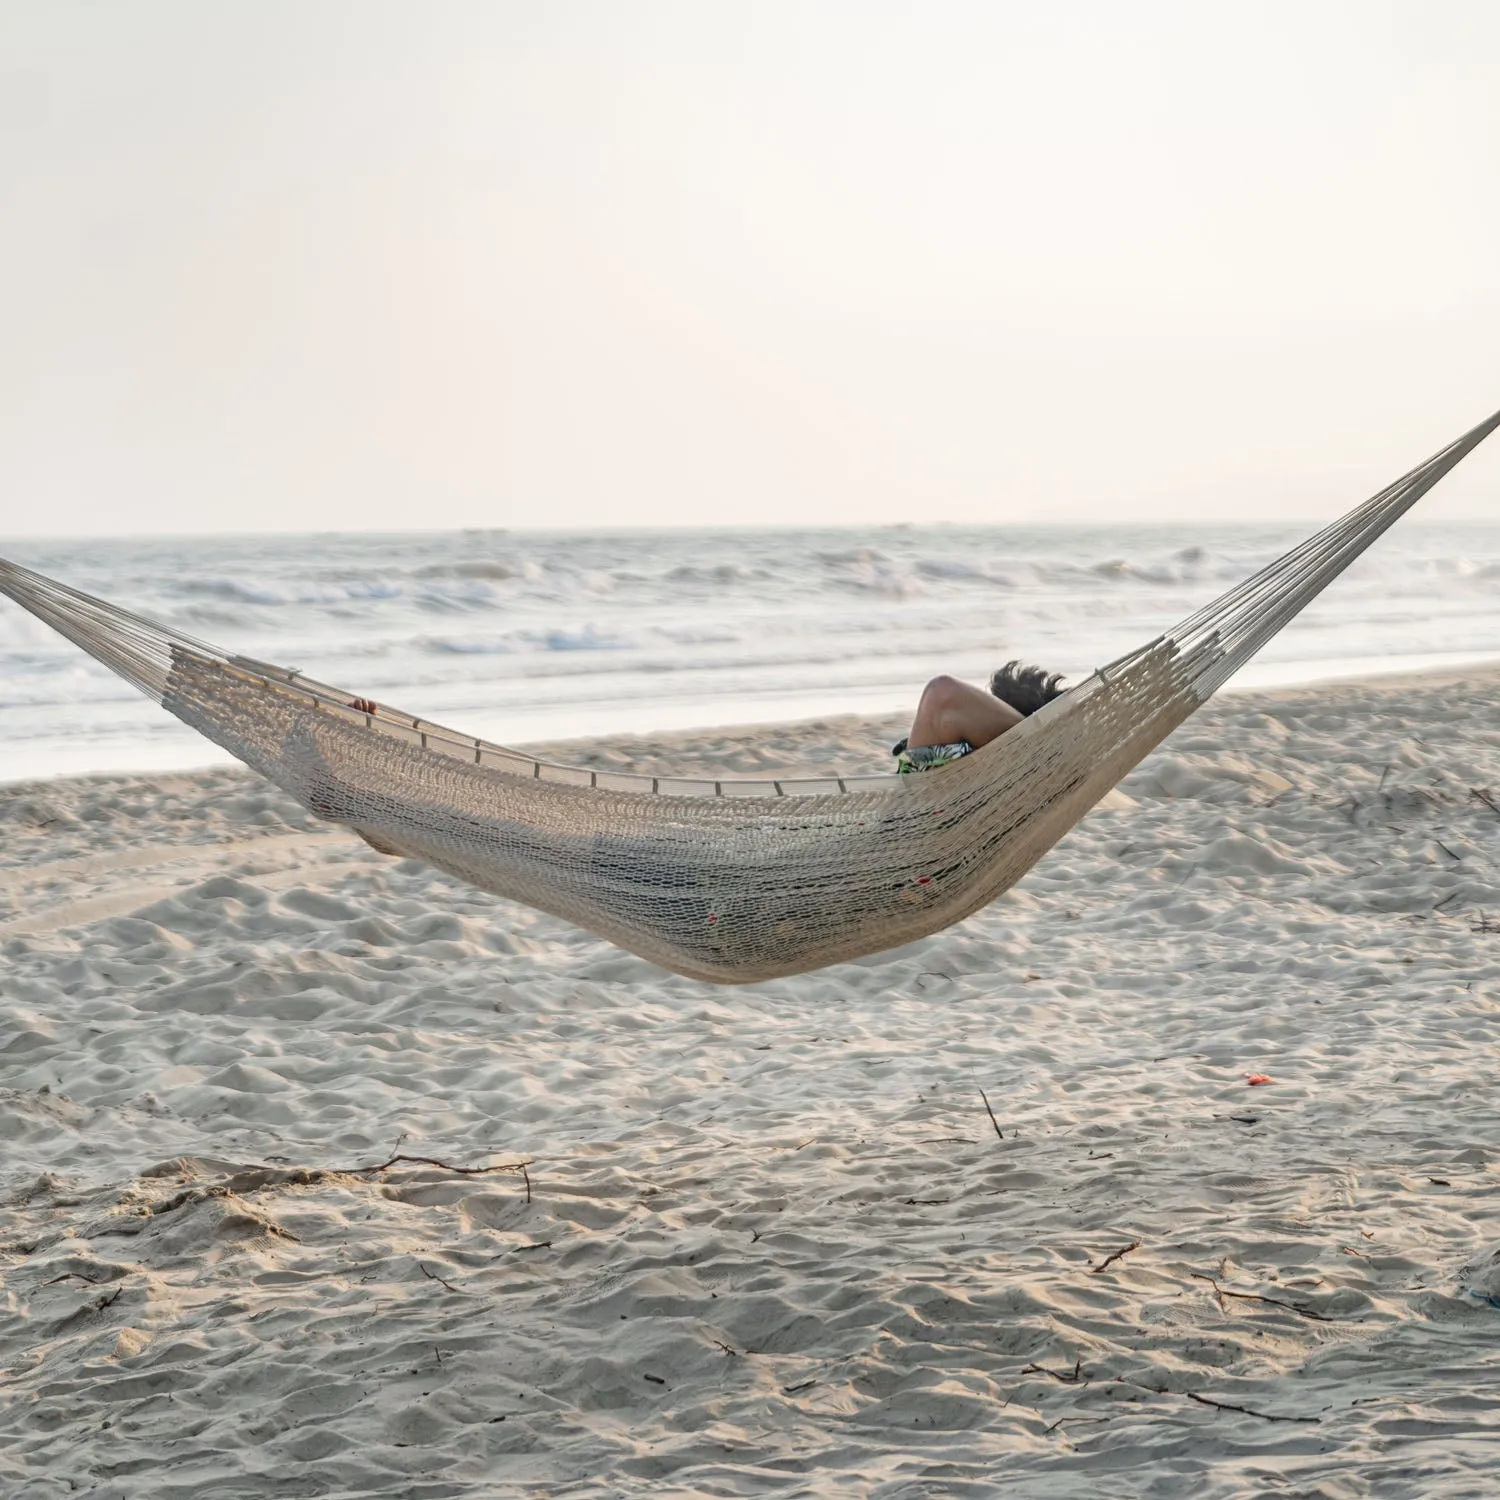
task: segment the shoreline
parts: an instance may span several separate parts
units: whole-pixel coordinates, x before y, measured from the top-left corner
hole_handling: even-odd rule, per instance
[[[715,765],[749,776],[786,774],[794,770],[816,775],[827,770],[830,762],[807,762],[810,747],[823,741],[839,747],[838,770],[871,774],[889,768],[885,748],[907,731],[909,713],[836,712],[783,720],[747,720],[672,729],[517,741],[512,748],[545,760],[592,769],[644,770],[663,767],[689,775],[707,775]],[[1204,708],[1223,703],[1273,702],[1306,694],[1349,691],[1396,692],[1415,685],[1425,688],[1488,683],[1500,686],[1500,657],[1486,655],[1441,667],[1413,666],[1259,684],[1232,679]],[[0,798],[65,782],[129,781],[198,776],[249,769],[226,754],[216,761],[159,768],[74,772],[0,779]],[[729,746],[728,758],[713,759]]]

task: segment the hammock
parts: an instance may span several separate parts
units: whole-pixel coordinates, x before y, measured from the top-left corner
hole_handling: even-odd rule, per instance
[[[703,780],[594,771],[552,764],[384,707],[351,706],[351,695],[276,666],[232,655],[0,559],[0,590],[323,818],[347,825],[380,851],[424,861],[484,889],[559,916],[681,974],[719,983],[741,983],[794,974],[893,948],[943,929],[981,908],[1021,878],[1104,794],[1500,423],[1498,412],[1393,484],[1156,639],[1113,662],[985,747],[942,769],[923,774],[768,780]]]

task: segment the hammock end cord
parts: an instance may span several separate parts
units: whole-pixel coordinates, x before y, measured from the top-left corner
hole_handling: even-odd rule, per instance
[[[0,592],[161,705],[164,700],[172,670],[174,651],[183,649],[222,663],[228,658],[218,648],[0,557]]]
[[[1096,671],[1095,678],[1107,682],[1165,641],[1195,664],[1189,678],[1199,702],[1206,702],[1241,667],[1476,447],[1500,428],[1500,411],[1495,412],[1371,497],[1198,610],[1146,646],[1135,648]]]

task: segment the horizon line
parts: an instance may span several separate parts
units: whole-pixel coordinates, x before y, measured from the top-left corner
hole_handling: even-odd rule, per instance
[[[16,543],[54,543],[150,540],[211,540],[340,537],[635,535],[670,534],[707,536],[724,533],[913,532],[940,530],[1112,530],[1130,527],[1252,531],[1317,524],[1317,518],[1303,515],[1241,520],[1146,518],[1134,520],[1086,520],[1080,519],[992,521],[933,520],[890,522],[828,522],[807,524],[750,522],[710,525],[636,524],[528,526],[456,526],[356,529],[335,527],[263,529],[100,531],[70,533],[48,532],[20,532],[0,535],[0,547]],[[1411,519],[1406,527],[1466,527],[1500,529],[1500,517]]]

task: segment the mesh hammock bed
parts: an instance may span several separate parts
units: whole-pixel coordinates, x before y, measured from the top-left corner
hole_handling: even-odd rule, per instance
[[[366,713],[347,693],[275,666],[223,651],[0,559],[0,591],[323,818],[346,825],[382,852],[422,860],[479,887],[566,919],[677,973],[718,983],[743,983],[803,972],[902,945],[961,921],[1018,881],[1096,802],[1500,423],[1498,412],[1391,485],[1165,633],[1100,670],[985,747],[943,769],[916,776],[831,776],[813,780],[711,780],[598,772],[547,763],[383,706]]]

